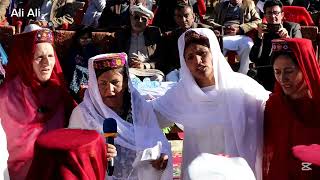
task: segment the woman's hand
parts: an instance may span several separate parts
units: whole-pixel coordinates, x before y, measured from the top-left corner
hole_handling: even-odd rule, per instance
[[[160,157],[158,159],[151,161],[152,166],[156,169],[159,170],[164,170],[166,168],[168,161],[168,155],[161,153]]]
[[[110,144],[106,144],[107,154],[107,159],[108,161],[117,156],[117,154],[116,147],[114,145]]]

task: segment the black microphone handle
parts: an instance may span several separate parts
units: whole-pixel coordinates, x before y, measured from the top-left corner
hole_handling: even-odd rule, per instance
[[[112,176],[114,171],[114,158],[112,158],[112,159],[108,161],[108,166],[107,168],[108,176]],[[107,137],[107,143],[110,144],[114,145],[114,137]]]

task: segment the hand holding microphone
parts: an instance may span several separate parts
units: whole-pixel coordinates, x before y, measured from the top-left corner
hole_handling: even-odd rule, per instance
[[[117,156],[117,154],[116,147],[114,145],[110,144],[106,144],[107,154],[107,160],[110,161]]]
[[[114,158],[112,158],[116,156],[116,149],[114,145],[114,139],[117,135],[117,124],[115,119],[111,118],[108,118],[104,120],[103,127],[103,134],[106,139],[107,147],[108,145],[107,150],[108,165],[107,169],[108,173],[108,176],[112,176],[113,175],[114,167]]]

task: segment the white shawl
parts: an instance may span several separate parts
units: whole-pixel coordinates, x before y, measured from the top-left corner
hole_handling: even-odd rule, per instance
[[[169,161],[166,170],[162,171],[156,171],[140,167],[138,169],[139,180],[148,178],[148,173],[153,173],[150,177],[154,177],[155,172],[158,179],[172,179],[173,174],[172,169],[172,161],[170,144],[168,142],[158,125],[156,116],[153,110],[152,105],[147,103],[143,97],[139,93],[131,84],[130,77],[128,80],[128,86],[131,93],[131,100],[133,124],[130,123],[124,120],[120,117],[112,110],[103,103],[98,87],[96,75],[93,66],[93,61],[96,59],[100,59],[103,57],[108,56],[108,54],[103,54],[90,58],[88,66],[89,70],[89,76],[88,89],[86,90],[83,102],[79,105],[87,123],[91,127],[87,127],[103,133],[103,123],[106,118],[114,118],[117,123],[117,127],[118,135],[115,139],[115,143],[123,147],[133,150],[137,152],[137,157],[141,156],[141,152],[146,149],[156,146],[158,142],[162,143],[162,152],[169,156]]]
[[[223,127],[225,150],[226,153],[232,156],[239,156],[244,158],[259,178],[261,171],[261,155],[263,128],[263,116],[264,104],[269,96],[269,92],[264,89],[261,85],[249,77],[239,73],[233,72],[220,50],[219,44],[215,35],[211,29],[199,28],[187,30],[196,32],[199,34],[206,36],[209,40],[213,61],[213,66],[215,81],[215,89],[209,93],[203,92],[194,79],[186,65],[184,57],[185,41],[185,33],[181,35],[178,41],[181,68],[180,73],[180,81],[163,96],[153,102],[154,109],[161,113],[166,118],[181,124],[186,128],[206,129],[206,127],[215,124],[222,125]]]
[[[10,180],[9,175],[7,167],[7,162],[9,154],[8,155],[7,144],[6,135],[2,127],[1,122],[1,118],[0,121],[0,180]]]

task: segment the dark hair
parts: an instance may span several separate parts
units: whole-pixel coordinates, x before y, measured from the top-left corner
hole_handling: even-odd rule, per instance
[[[192,44],[199,44],[207,47],[210,48],[210,46],[209,39],[206,37],[197,33],[196,32],[191,30],[192,31],[187,31],[185,34],[185,46],[184,50],[185,49]]]
[[[266,9],[270,7],[277,6],[279,6],[282,11],[282,9],[283,5],[281,1],[279,0],[267,0],[265,3],[263,8],[264,12],[265,13],[266,13]]]
[[[292,51],[277,51],[279,52],[274,52],[271,57],[271,63],[273,67],[274,64],[276,59],[280,56],[284,56],[290,58],[295,65],[298,66],[299,66],[298,62],[295,55]]]
[[[80,44],[79,39],[85,35],[88,35],[90,39],[91,37],[92,39],[92,35],[93,29],[90,27],[84,27],[81,29],[76,31],[76,32],[73,38],[73,43],[75,46],[75,48],[80,48],[81,45]]]
[[[193,13],[193,9],[192,6],[189,5],[185,3],[178,3],[175,8],[175,11],[179,11],[185,9],[186,8],[190,8]]]
[[[131,94],[128,87],[125,90],[123,97],[123,106],[124,114],[120,115],[119,116],[125,120],[131,108]],[[97,78],[103,74],[103,73],[108,71],[113,70],[122,74],[123,76],[123,81],[127,83],[128,83],[128,75],[127,68],[125,67],[119,67],[121,68],[111,69],[95,69],[96,75]]]
[[[122,74],[123,75],[123,79],[126,80],[128,77],[128,72],[126,72],[126,67],[118,67],[120,68],[109,69],[111,68],[101,69],[95,69],[96,77],[96,78],[100,78],[98,77],[100,76],[105,72],[112,70],[113,70]]]

